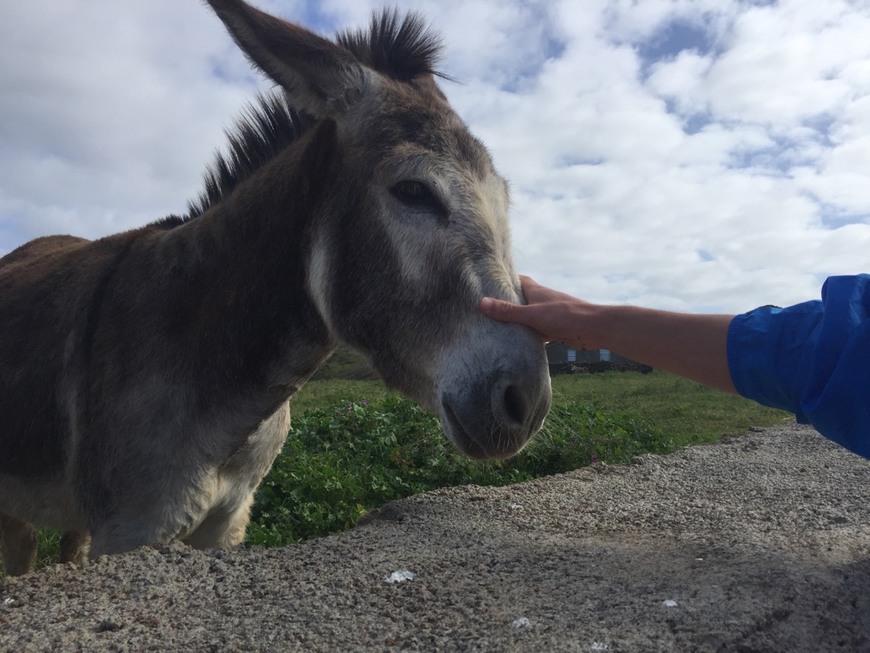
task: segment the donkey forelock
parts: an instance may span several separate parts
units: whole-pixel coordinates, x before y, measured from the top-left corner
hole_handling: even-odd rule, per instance
[[[442,44],[440,36],[425,25],[424,21],[418,14],[410,13],[400,19],[397,9],[385,9],[379,14],[374,15],[368,33],[362,30],[341,32],[337,37],[337,42],[348,50],[363,64],[386,76],[398,81],[409,81],[418,77],[430,75],[446,78],[447,76],[435,69],[441,58]]]

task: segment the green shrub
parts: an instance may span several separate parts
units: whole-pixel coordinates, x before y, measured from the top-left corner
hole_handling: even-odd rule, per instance
[[[311,410],[294,419],[293,428],[280,456],[261,486],[254,505],[248,543],[275,546],[343,530],[353,524],[362,514],[391,500],[441,487],[467,484],[504,485],[577,468],[595,461],[624,462],[640,452],[664,450],[666,442],[644,423],[631,419],[624,419],[600,409],[573,402],[552,408],[546,429],[519,455],[505,462],[478,463],[460,454],[443,436],[438,418],[410,401],[393,396],[374,401],[344,402],[331,408]]]

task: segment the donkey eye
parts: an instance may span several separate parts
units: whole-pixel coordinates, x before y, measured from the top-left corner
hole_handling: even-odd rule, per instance
[[[414,180],[405,180],[397,183],[391,188],[391,193],[402,203],[415,208],[424,208],[436,211],[441,214],[445,213],[444,207],[436,196],[425,183]]]

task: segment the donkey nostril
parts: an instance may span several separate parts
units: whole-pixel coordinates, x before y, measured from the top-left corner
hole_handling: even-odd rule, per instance
[[[521,425],[525,423],[528,412],[528,404],[523,392],[517,387],[513,385],[508,385],[504,392],[504,407],[506,415],[514,422]]]

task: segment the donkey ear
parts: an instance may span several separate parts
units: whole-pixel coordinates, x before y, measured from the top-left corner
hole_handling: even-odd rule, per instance
[[[235,41],[255,66],[283,88],[295,107],[317,118],[337,118],[375,83],[373,72],[358,61],[346,49],[299,26],[287,22],[252,7],[241,0],[207,0],[225,25]]]

